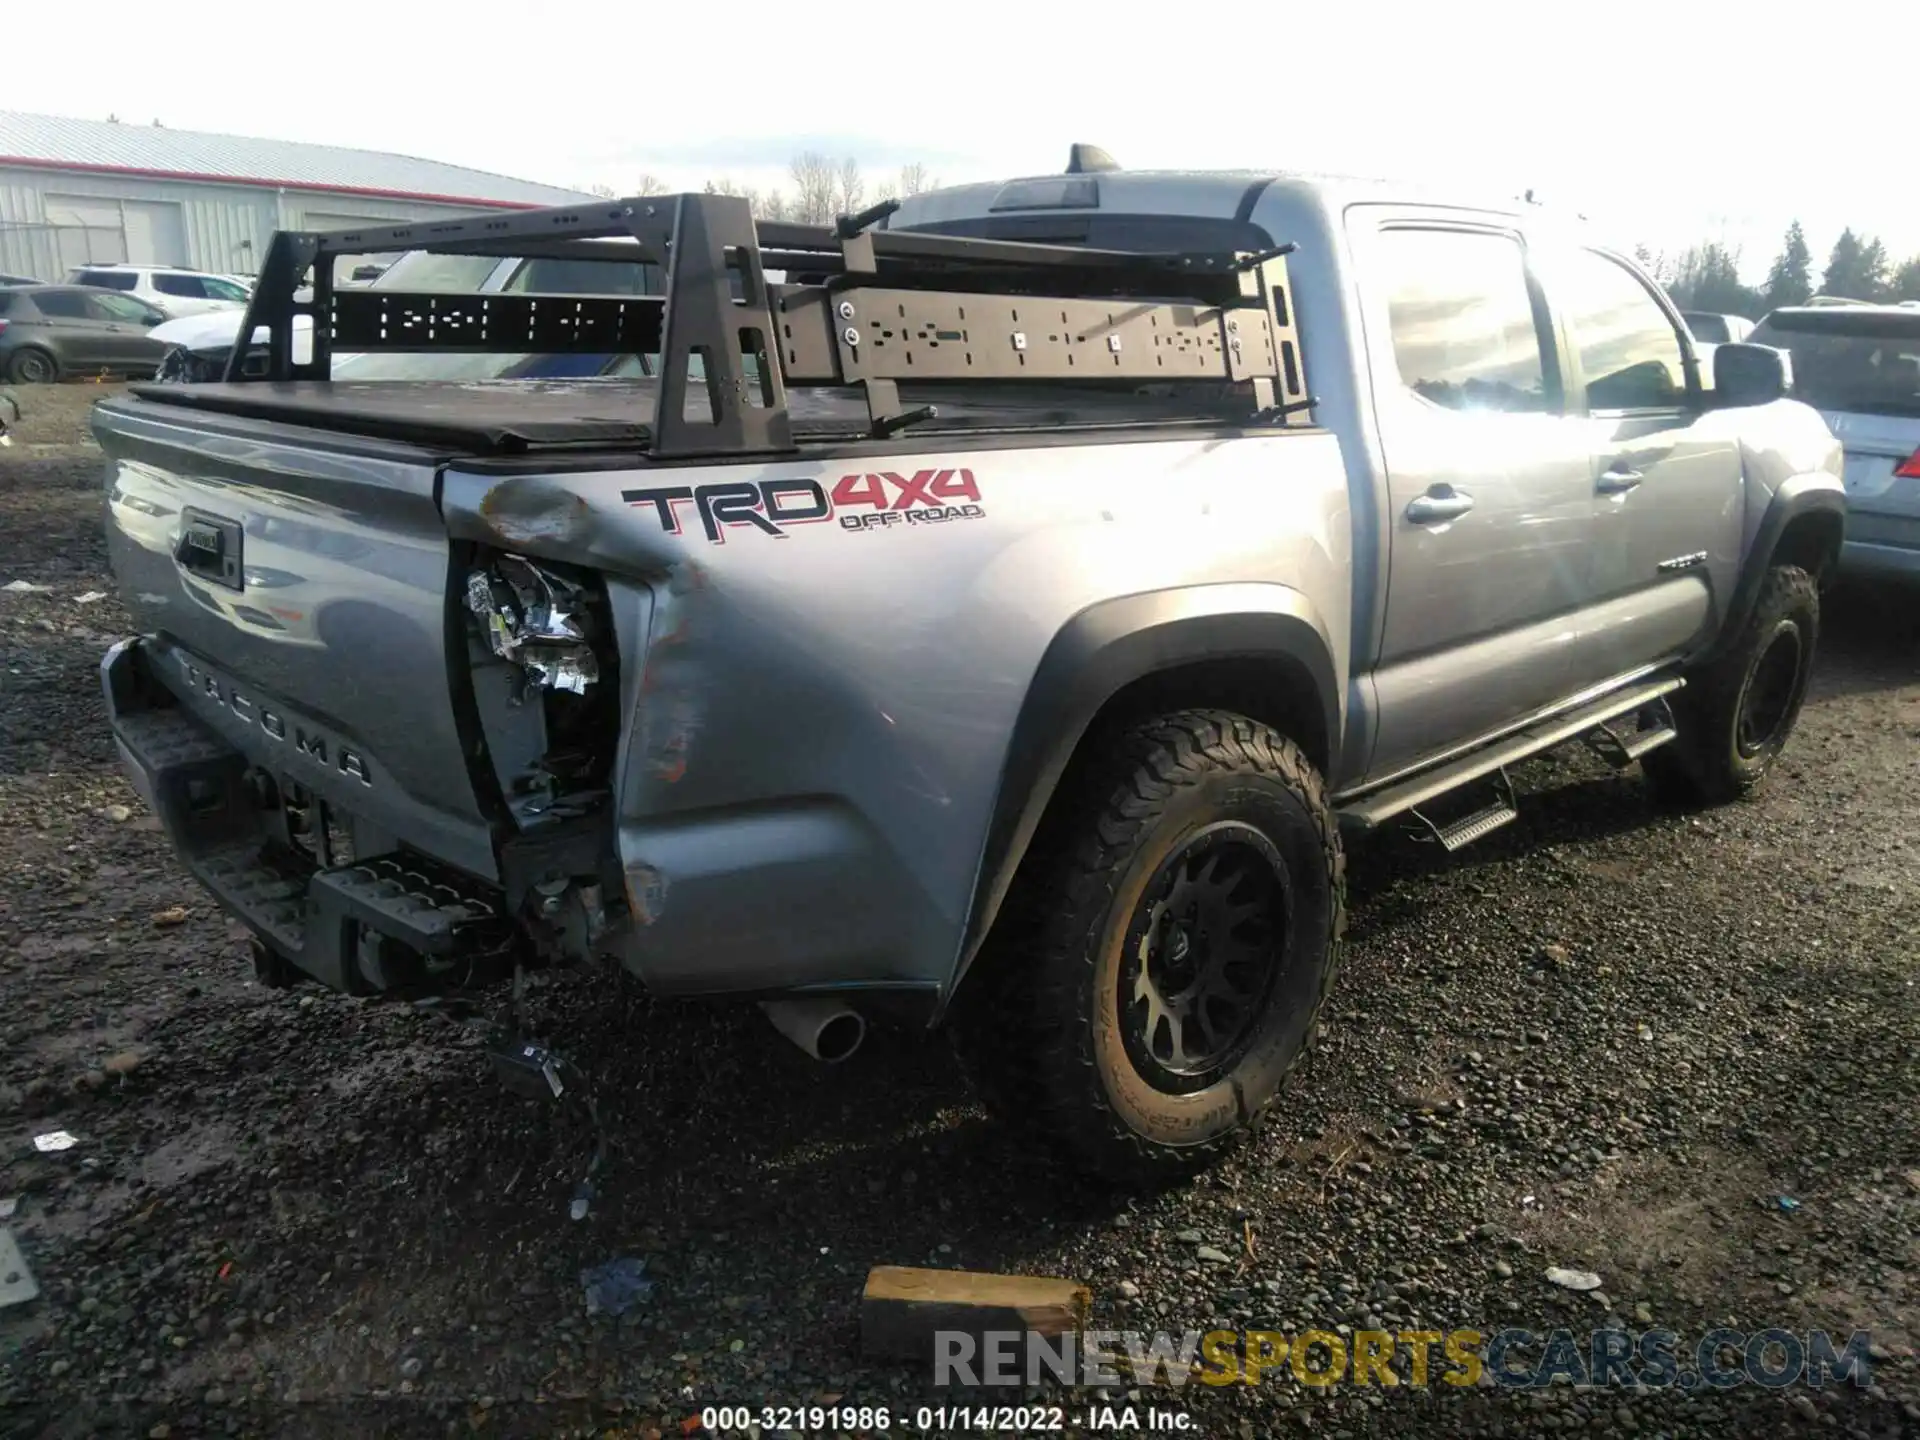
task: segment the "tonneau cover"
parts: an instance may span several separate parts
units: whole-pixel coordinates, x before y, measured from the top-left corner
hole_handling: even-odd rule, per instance
[[[145,383],[130,387],[139,398],[236,416],[282,422],[469,453],[506,454],[561,448],[643,448],[649,439],[655,388],[654,382],[637,380],[549,382],[517,381],[444,382],[410,381],[306,381],[191,384]]]
[[[130,388],[141,399],[211,412],[405,443],[446,454],[510,455],[571,449],[646,450],[659,386],[654,379],[582,379],[566,381],[251,381],[195,384],[141,383]],[[915,433],[1059,426],[1225,423],[1237,421],[1239,404],[1230,395],[1148,394],[1086,386],[1076,391],[982,384],[963,398],[929,387],[901,386],[903,399],[938,403],[937,415],[918,426]],[[787,398],[795,430],[800,436],[858,438],[865,429],[865,409],[858,397],[842,391],[795,390]]]

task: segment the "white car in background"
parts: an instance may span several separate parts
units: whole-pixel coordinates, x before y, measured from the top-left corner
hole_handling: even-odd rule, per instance
[[[251,295],[247,287],[226,276],[174,267],[133,265],[117,263],[76,267],[69,271],[66,283],[116,290],[133,295],[173,317],[202,313],[243,309]]]

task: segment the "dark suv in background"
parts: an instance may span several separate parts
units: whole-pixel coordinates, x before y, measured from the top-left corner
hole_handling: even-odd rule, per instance
[[[147,376],[156,372],[165,346],[148,333],[167,318],[159,309],[134,297],[109,291],[77,286],[29,285],[0,289],[0,376],[16,383],[48,383],[73,374],[115,373]]]

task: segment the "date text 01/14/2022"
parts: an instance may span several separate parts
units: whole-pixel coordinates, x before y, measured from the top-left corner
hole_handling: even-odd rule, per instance
[[[1070,1427],[1101,1432],[1149,1431],[1170,1433],[1191,1432],[1194,1421],[1185,1411],[1167,1408],[1101,1405],[1075,1411],[1061,1406],[941,1405],[909,1407],[871,1406],[709,1406],[700,1412],[701,1427],[715,1434],[748,1433],[752,1430],[839,1432],[845,1430],[874,1433],[896,1430],[909,1433],[971,1431],[986,1434],[1025,1434],[1061,1432]]]

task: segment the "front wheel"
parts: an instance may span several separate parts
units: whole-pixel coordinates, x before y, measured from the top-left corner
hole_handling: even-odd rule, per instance
[[[1688,684],[1672,698],[1677,738],[1641,758],[1643,770],[1657,797],[1682,804],[1723,804],[1749,794],[1759,785],[1785,746],[1800,713],[1812,671],[1820,619],[1819,593],[1814,579],[1800,567],[1782,565],[1769,569],[1753,612],[1736,643],[1716,661],[1688,677]]]
[[[1037,1125],[1087,1169],[1124,1184],[1149,1186],[1186,1176],[1211,1162],[1244,1135],[1277,1095],[1306,1049],[1336,972],[1344,909],[1344,862],[1335,821],[1321,778],[1293,742],[1247,717],[1220,711],[1186,711],[1154,719],[1106,744],[1049,816],[1009,901],[1010,911],[957,1002],[954,1039],[990,1106],[1015,1122]]]

